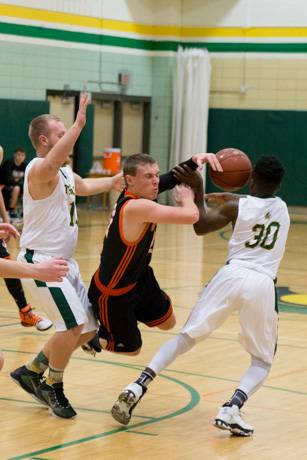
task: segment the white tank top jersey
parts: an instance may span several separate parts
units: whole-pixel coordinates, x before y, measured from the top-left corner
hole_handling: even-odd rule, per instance
[[[287,206],[285,202],[278,197],[264,198],[249,196],[239,199],[239,204],[238,215],[232,235],[228,245],[228,255],[227,260],[231,263],[235,262],[247,267],[253,268],[258,271],[264,272],[274,279],[275,277],[284,253],[290,222]]]
[[[35,250],[47,255],[61,257],[68,259],[72,257],[77,242],[78,232],[75,187],[73,172],[69,166],[60,167],[58,184],[49,197],[39,200],[33,200],[29,192],[28,183],[28,175],[30,170],[37,161],[43,161],[39,158],[34,158],[28,165],[25,172],[24,191],[23,201],[24,223],[20,243],[21,248]]]

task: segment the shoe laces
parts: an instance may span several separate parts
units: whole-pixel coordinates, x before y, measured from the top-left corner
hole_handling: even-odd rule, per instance
[[[38,314],[34,313],[34,312],[31,306],[26,306],[20,311],[20,315],[22,319],[22,320],[26,321],[29,320],[30,322],[35,324],[42,320],[41,319],[41,318]]]
[[[92,346],[88,343],[84,343],[81,347],[84,352],[95,357],[96,353],[96,352]]]
[[[238,409],[238,410],[235,415],[237,415],[244,421],[243,415],[244,415],[247,413],[243,411],[241,407],[240,409],[237,405]]]
[[[70,404],[64,393],[63,381],[52,385],[53,391],[53,395],[55,400],[60,406],[64,407],[68,407]]]
[[[43,383],[44,383],[46,379],[43,375],[43,373],[34,373],[33,371],[33,375],[31,377],[32,381],[34,381],[34,383],[38,386]]]

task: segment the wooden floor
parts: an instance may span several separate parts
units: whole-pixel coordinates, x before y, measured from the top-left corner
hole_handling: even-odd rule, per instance
[[[106,352],[92,359],[80,351],[75,353],[66,372],[66,393],[79,415],[75,420],[62,420],[52,416],[10,380],[9,371],[26,362],[38,351],[52,332],[39,332],[32,328],[23,328],[18,321],[17,309],[8,294],[2,280],[0,305],[1,343],[6,359],[4,368],[0,375],[1,390],[0,397],[0,459],[127,459],[234,460],[307,459],[306,427],[307,415],[307,214],[299,212],[292,215],[293,222],[290,233],[286,254],[279,273],[278,284],[280,297],[279,347],[271,374],[263,387],[249,400],[244,409],[244,418],[256,428],[253,438],[234,438],[212,426],[212,421],[221,405],[231,394],[249,363],[249,358],[237,342],[238,320],[236,313],[206,341],[199,344],[190,352],[179,358],[152,384],[146,396],[137,409],[129,427],[125,429],[116,424],[108,412],[122,387],[134,379],[161,345],[181,328],[202,287],[224,262],[230,229],[205,237],[197,237],[189,227],[160,226],[152,263],[161,285],[173,299],[177,317],[177,326],[171,333],[143,327],[143,350],[138,357],[116,356]],[[79,243],[76,254],[86,285],[97,266],[107,218],[106,212],[81,210]],[[11,254],[15,256],[17,248],[13,243],[10,247]],[[35,307],[42,313],[41,306],[35,303]]]

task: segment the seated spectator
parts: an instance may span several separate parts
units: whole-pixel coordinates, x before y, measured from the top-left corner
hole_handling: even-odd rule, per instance
[[[25,160],[26,156],[25,150],[22,148],[17,148],[12,157],[4,162],[1,167],[1,182],[4,186],[2,190],[4,200],[6,208],[8,210],[11,220],[17,217],[16,209],[18,198],[22,195],[23,189],[24,174],[25,172],[26,164]]]
[[[42,317],[34,312],[31,305],[27,301],[20,279],[5,277],[4,280],[6,286],[17,306],[19,310],[19,314],[21,325],[28,327],[35,326],[38,331],[44,331],[49,329],[52,325],[52,323],[49,319]],[[3,223],[9,223],[9,218],[6,211],[1,190],[0,191],[0,215]],[[10,255],[7,248],[5,240],[0,237],[0,259],[10,259]],[[0,165],[3,157],[3,149],[0,144]],[[1,369],[1,353],[0,355],[0,371]]]

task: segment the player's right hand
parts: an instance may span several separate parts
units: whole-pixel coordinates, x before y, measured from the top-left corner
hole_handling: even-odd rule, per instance
[[[88,93],[81,93],[80,96],[79,107],[78,112],[76,118],[76,124],[81,128],[83,128],[85,126],[86,122],[86,113],[87,107],[89,103],[89,97]]]

